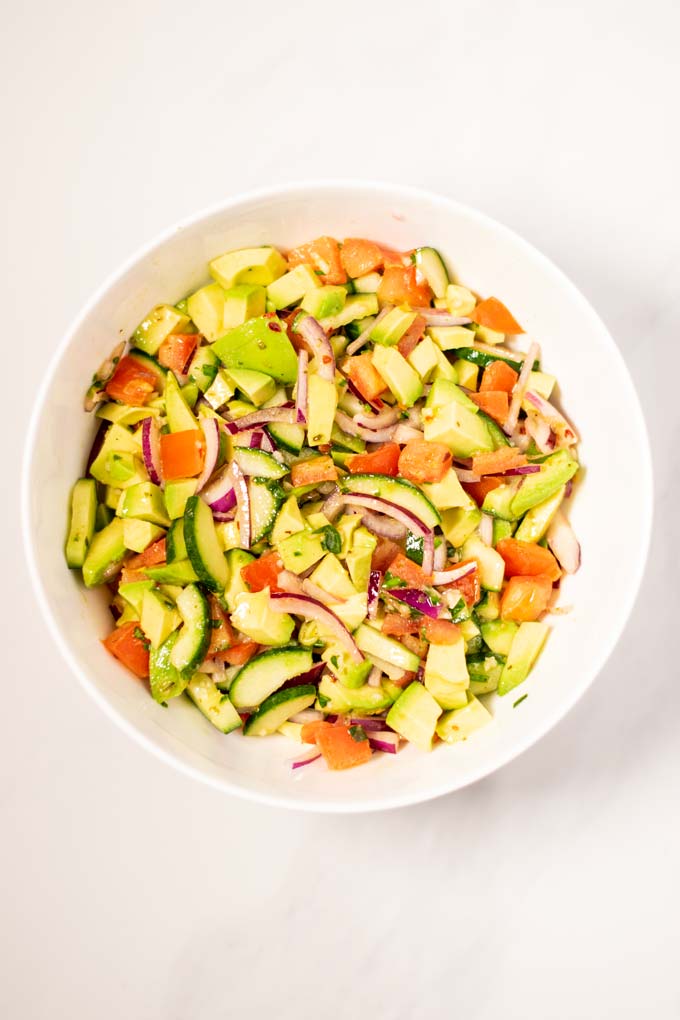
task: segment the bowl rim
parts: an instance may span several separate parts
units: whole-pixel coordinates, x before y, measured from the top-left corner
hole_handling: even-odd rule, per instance
[[[33,590],[49,630],[63,659],[82,685],[111,721],[142,747],[178,771],[209,786],[251,802],[307,812],[335,814],[363,813],[393,809],[422,803],[460,790],[495,772],[536,744],[571,710],[597,678],[616,647],[637,599],[650,547],[654,500],[654,482],[649,436],[638,393],[627,364],[604,322],[579,289],[551,259],[505,224],[471,206],[430,190],[393,182],[344,178],[321,178],[270,185],[238,193],[180,219],[140,246],[106,277],[69,324],[52,355],[34,401],[25,443],[22,467],[20,511],[23,541]],[[589,669],[549,713],[544,716],[513,746],[460,780],[454,772],[421,791],[340,802],[328,802],[321,799],[297,800],[295,796],[246,789],[228,778],[209,774],[158,746],[110,703],[92,682],[55,621],[39,567],[31,526],[31,474],[40,417],[52,380],[78,329],[106,294],[133,267],[182,230],[247,203],[299,195],[309,191],[372,191],[381,195],[442,205],[502,234],[540,263],[545,272],[555,277],[599,328],[611,357],[617,358],[631,388],[628,410],[645,451],[642,491],[645,495],[633,582],[621,599],[618,626],[611,632]]]

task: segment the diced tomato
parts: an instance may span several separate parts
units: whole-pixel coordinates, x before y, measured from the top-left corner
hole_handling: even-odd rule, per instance
[[[534,621],[547,609],[552,591],[552,582],[550,578],[542,575],[538,575],[530,577],[516,576],[510,578],[502,594],[500,608],[501,618],[505,620],[513,620],[517,622],[527,622]]]
[[[106,393],[114,400],[133,406],[144,405],[154,392],[157,384],[157,375],[148,367],[130,355],[126,355],[119,361],[112,377],[107,384],[105,388]]]
[[[400,475],[416,484],[439,482],[444,478],[451,464],[452,455],[449,449],[442,443],[416,439],[408,442],[401,452],[399,459],[399,471]]]
[[[277,586],[278,576],[283,569],[283,564],[277,551],[273,551],[252,561],[241,568],[241,577],[248,585],[252,592],[259,592],[268,586],[274,593],[283,590]]]
[[[496,360],[489,365],[484,371],[479,389],[480,392],[493,391],[504,391],[510,394],[518,379],[518,373],[513,369],[504,360]]]
[[[424,317],[417,315],[410,327],[406,331],[402,336],[396,345],[399,352],[404,358],[408,358],[423,337],[424,335],[427,323]]]
[[[427,641],[413,634],[405,634],[400,639],[402,644],[421,659],[425,658],[427,654]]]
[[[170,334],[161,344],[157,355],[159,363],[180,375],[184,373],[191,358],[198,344],[199,334]]]
[[[388,539],[379,537],[377,543],[376,547],[372,555],[371,566],[371,571],[378,571],[383,574],[388,568],[400,551],[400,547],[392,541]]]
[[[107,638],[102,641],[108,651],[140,679],[146,679],[149,674],[149,643],[144,636],[137,621],[131,621],[114,630]]]
[[[117,580],[118,586],[125,584],[134,583],[141,581],[148,580],[148,575],[141,569],[130,569],[124,565],[123,567],[116,580]]]
[[[355,278],[381,268],[383,264],[383,254],[379,246],[374,242],[365,239],[355,238],[346,238],[342,244],[340,255],[343,267],[349,277]]]
[[[200,474],[203,467],[204,455],[204,439],[201,431],[194,429],[160,435],[160,450],[162,474],[165,481],[182,478],[189,478]]]
[[[401,638],[402,636],[418,633],[419,627],[419,621],[417,617],[413,617],[396,612],[386,612],[381,625],[382,632],[387,635]]]
[[[382,377],[374,367],[371,352],[367,352],[349,358],[344,362],[343,369],[356,388],[365,400],[374,401],[387,390],[387,386]]]
[[[405,582],[407,586],[420,589],[424,586],[432,583],[432,576],[424,572],[422,567],[399,551],[388,567],[389,573]]]
[[[510,537],[499,541],[496,546],[496,550],[501,556],[505,563],[505,572],[507,577],[545,575],[552,581],[557,581],[561,577],[562,572],[556,559],[550,550],[533,543],[523,542]]]
[[[209,594],[209,601],[211,617],[211,638],[209,647],[206,657],[210,658],[218,652],[224,651],[232,646],[235,640],[235,633],[225,612],[215,596]]]
[[[385,268],[392,267],[404,267],[411,264],[411,260],[408,254],[384,246],[380,246],[383,262]]]
[[[462,483],[462,486],[466,493],[481,507],[488,492],[489,492],[503,484],[505,479],[492,476],[488,476],[481,478],[480,482],[468,483]]]
[[[297,247],[288,253],[288,264],[292,268],[300,264],[310,264],[320,275],[321,281],[325,284],[344,284],[347,280],[347,275],[341,261],[339,244],[337,240],[328,236],[322,236],[311,242]]]
[[[456,644],[460,638],[460,630],[457,625],[450,621],[439,619],[432,619],[428,617],[423,617],[421,624],[421,630],[430,643],[440,645],[447,645]]]
[[[351,474],[367,473],[383,474],[394,477],[398,476],[398,467],[401,449],[397,443],[386,443],[374,452],[353,455],[347,460],[346,467]]]
[[[125,564],[126,568],[132,570],[138,570],[148,566],[155,566],[166,562],[166,540],[164,536],[150,545],[142,552],[129,558]]]
[[[260,645],[256,642],[248,641],[244,641],[233,645],[228,649],[215,653],[213,657],[225,662],[230,666],[243,665],[251,659],[258,652]]]
[[[330,728],[332,724],[322,720],[315,721],[303,724],[300,735],[303,743],[316,744],[317,734],[322,730],[326,728]]]
[[[470,316],[473,322],[499,332],[512,335],[523,333],[524,331],[501,301],[494,297],[490,297],[477,304]]]
[[[320,483],[328,481],[337,481],[338,476],[337,469],[331,457],[327,455],[323,455],[298,462],[291,467],[291,480],[294,487]]]
[[[481,599],[481,589],[479,573],[479,568],[453,582],[448,583],[444,586],[444,590],[454,589],[460,592],[468,607],[476,604]],[[471,560],[460,561],[456,566],[463,566]]]
[[[429,306],[432,296],[432,292],[427,282],[420,282],[417,276],[416,266],[386,266],[378,292],[378,298],[382,304],[400,305],[405,303],[413,307]]]
[[[492,452],[476,454],[472,459],[472,471],[476,474],[482,476],[497,474],[528,464],[526,456],[513,447],[504,446]]]
[[[363,764],[371,758],[372,750],[367,736],[363,733],[355,739],[349,727],[336,725],[316,729],[315,742],[322,754],[329,769],[334,770],[343,770]]]
[[[509,410],[509,394],[505,391],[492,391],[489,390],[481,392],[470,392],[469,397],[488,415],[501,425],[505,423]]]

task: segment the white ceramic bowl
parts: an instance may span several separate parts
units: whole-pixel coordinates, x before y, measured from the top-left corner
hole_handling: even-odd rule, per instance
[[[448,199],[402,187],[345,181],[286,186],[237,197],[172,229],[136,255],[103,285],[74,323],[55,354],[39,398],[28,441],[23,490],[26,549],[38,597],[57,644],[88,692],[120,727],[168,763],[224,791],[271,804],[321,811],[368,811],[419,802],[460,788],[495,770],[535,742],[561,718],[591,684],[614,647],[632,608],[646,559],[652,510],[651,462],[644,423],[632,382],[615,344],[592,308],[562,273],[528,243],[489,218]],[[554,628],[538,664],[521,691],[530,697],[514,712],[512,696],[494,702],[495,723],[462,745],[438,747],[430,756],[408,747],[396,757],[376,754],[368,767],[335,774],[315,765],[293,773],[289,766],[297,747],[281,736],[262,741],[218,734],[184,698],[163,709],[103,648],[98,640],[110,630],[111,620],[101,593],[86,591],[62,560],[66,510],[71,484],[81,474],[96,424],[82,409],[83,393],[92,372],[119,337],[127,337],[150,307],[160,302],[175,301],[206,281],[206,261],[229,249],[266,243],[288,247],[322,234],[373,237],[398,250],[431,244],[443,253],[457,279],[484,295],[499,295],[542,347],[545,370],[558,376],[562,406],[582,436],[580,453],[585,470],[570,505],[570,517],[582,544],[583,564],[579,573],[565,582],[563,601],[574,605],[571,614],[554,618]],[[630,483],[630,464],[635,464],[636,485]]]

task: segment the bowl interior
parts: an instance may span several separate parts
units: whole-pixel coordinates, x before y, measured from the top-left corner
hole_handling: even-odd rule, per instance
[[[65,340],[52,365],[34,421],[25,476],[25,531],[33,573],[45,612],[65,656],[98,702],[130,733],[171,762],[224,789],[272,802],[322,810],[364,810],[418,801],[460,787],[489,772],[532,743],[567,710],[592,681],[615,644],[632,605],[644,564],[651,517],[651,478],[645,430],[634,389],[620,355],[601,321],[574,287],[544,257],[511,232],[475,212],[443,198],[399,188],[332,182],[257,194],[227,204],[175,230],[133,260],[96,295]],[[287,248],[323,233],[339,236],[369,236],[401,250],[428,243],[442,251],[455,278],[483,294],[502,298],[542,348],[545,370],[558,376],[560,405],[582,436],[580,452],[585,470],[568,509],[582,546],[583,568],[564,584],[562,603],[573,605],[571,613],[554,618],[553,631],[536,668],[520,692],[530,695],[515,712],[512,696],[492,701],[495,723],[464,744],[439,748],[429,756],[408,747],[396,757],[378,754],[366,768],[332,775],[316,765],[293,773],[289,766],[297,747],[281,736],[263,741],[219,734],[182,698],[167,709],[155,705],[143,685],[134,681],[105,651],[97,640],[110,630],[110,615],[100,594],[87,592],[65,566],[62,552],[68,496],[73,481],[81,474],[96,425],[81,409],[88,378],[119,337],[127,337],[151,306],[177,300],[206,280],[206,261],[226,250],[265,242]],[[630,481],[630,464],[636,464],[636,483]]]

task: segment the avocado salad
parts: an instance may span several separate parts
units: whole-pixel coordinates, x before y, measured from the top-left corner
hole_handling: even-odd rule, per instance
[[[165,705],[185,694],[218,731],[251,737],[282,734],[299,745],[292,769],[322,759],[331,770],[367,763],[375,751],[394,754],[408,741],[423,750],[463,741],[492,720],[489,701],[507,695],[527,678],[545,642],[562,575],[578,570],[581,550],[565,513],[577,469],[576,433],[551,400],[557,380],[542,370],[538,344],[515,345],[523,330],[503,303],[452,282],[441,255],[429,246],[402,253],[365,239],[321,237],[285,253],[267,245],[227,252],[209,262],[210,282],[176,303],[157,305],[93,375],[84,406],[100,421],[84,474],[73,486],[65,553],[68,567],[80,571],[85,586],[106,591],[114,623],[103,645]]]

